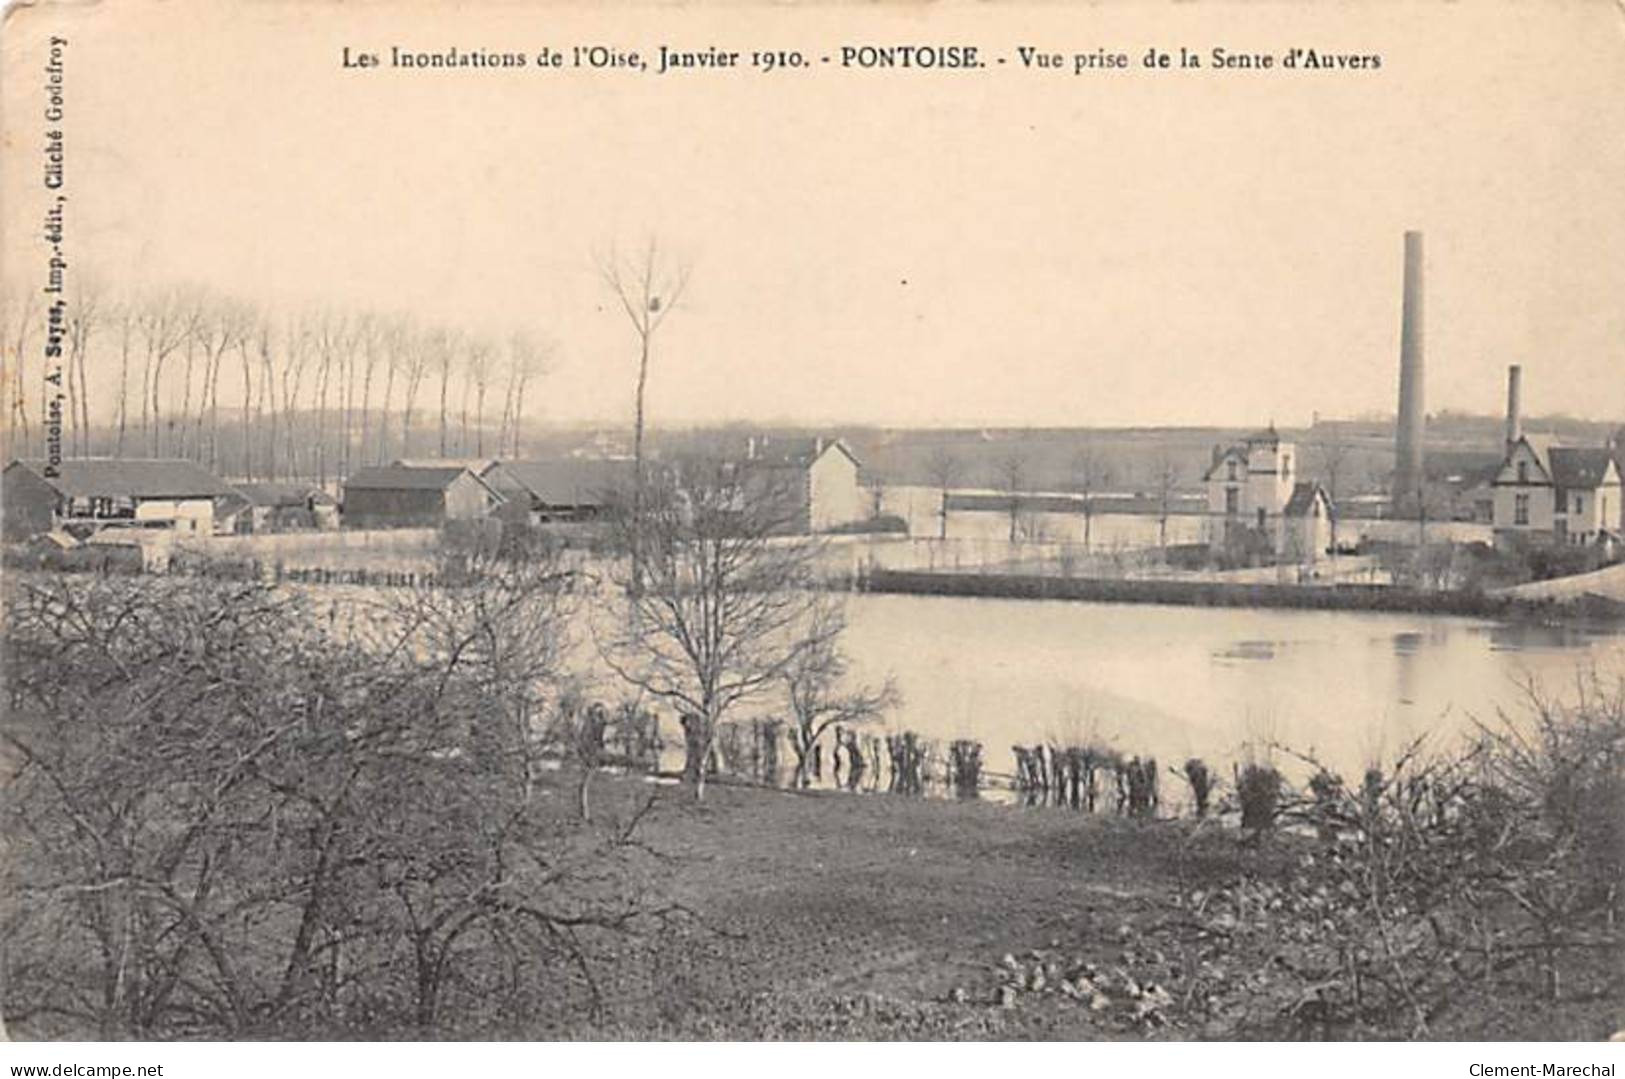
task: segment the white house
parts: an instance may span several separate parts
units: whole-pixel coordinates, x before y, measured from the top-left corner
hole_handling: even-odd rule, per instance
[[[1207,540],[1211,550],[1242,550],[1300,561],[1314,561],[1329,547],[1332,506],[1328,495],[1316,484],[1299,482],[1296,446],[1281,439],[1272,425],[1236,445],[1216,452],[1204,479],[1207,486]]]
[[[752,438],[748,444],[746,458],[739,466],[748,475],[754,474],[756,485],[768,483],[792,501],[790,513],[794,529],[803,532],[823,532],[868,519],[870,502],[857,481],[861,463],[843,440],[818,438],[781,443]]]
[[[1621,474],[1608,448],[1548,447],[1543,440],[1520,434],[1510,445],[1494,480],[1493,529],[1499,546],[1553,545],[1576,546],[1619,543],[1622,526]]]
[[[1283,511],[1280,531],[1276,551],[1284,560],[1300,563],[1314,563],[1331,548],[1332,540],[1332,516],[1334,508],[1326,490],[1318,483],[1300,482],[1294,485],[1293,493]]]

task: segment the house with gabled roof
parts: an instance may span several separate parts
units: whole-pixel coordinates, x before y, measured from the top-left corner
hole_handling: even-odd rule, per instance
[[[344,482],[341,518],[346,528],[380,528],[439,527],[450,521],[483,518],[503,503],[504,497],[465,464],[451,464],[439,467],[411,467],[397,464],[361,469]]]
[[[273,533],[337,528],[338,523],[338,504],[336,499],[317,485],[299,482],[251,481],[238,483],[234,486],[249,504],[237,517],[235,530],[241,533]]]
[[[73,458],[52,463],[40,460],[13,460],[0,476],[0,502],[3,506],[4,534],[9,541],[22,540],[57,528],[85,536],[107,527],[131,527],[207,536],[215,531],[218,506],[240,498],[228,484],[192,461],[176,459]]]
[[[1332,543],[1332,517],[1334,509],[1330,496],[1322,485],[1312,482],[1298,482],[1283,509],[1277,549],[1283,559],[1298,563],[1313,563],[1329,551]]]
[[[824,532],[867,519],[870,505],[858,482],[861,462],[843,440],[818,437],[802,439],[769,439],[753,437],[747,441],[745,458],[736,463],[746,497],[772,497],[785,500],[786,530],[804,533]]]
[[[1575,546],[1610,545],[1620,543],[1622,524],[1621,474],[1609,447],[1553,447],[1540,437],[1520,433],[1508,445],[1503,462],[1494,479],[1493,530],[1498,545],[1511,547],[1535,545]]]
[[[1332,504],[1325,490],[1317,484],[1299,481],[1297,446],[1282,439],[1273,424],[1230,447],[1216,447],[1204,478],[1208,495],[1206,530],[1209,547],[1215,551],[1228,550],[1304,562],[1316,561],[1330,546]]]

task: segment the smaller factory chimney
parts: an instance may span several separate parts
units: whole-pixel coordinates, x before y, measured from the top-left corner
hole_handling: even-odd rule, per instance
[[[1521,437],[1521,365],[1509,365],[1508,372],[1505,440],[1508,451]]]
[[[1403,285],[1401,323],[1401,347],[1398,410],[1396,426],[1396,471],[1392,496],[1396,508],[1414,500],[1419,504],[1423,483],[1423,457],[1425,437],[1423,291],[1423,237],[1419,231],[1406,231],[1404,235]]]

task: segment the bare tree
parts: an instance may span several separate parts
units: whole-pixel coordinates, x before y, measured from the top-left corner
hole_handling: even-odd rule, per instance
[[[403,398],[402,413],[401,447],[403,457],[412,454],[411,442],[414,407],[424,375],[430,366],[437,346],[432,336],[417,332],[408,327],[402,334],[404,374],[406,386]]]
[[[1003,457],[995,466],[995,480],[998,487],[1008,495],[1008,541],[1013,544],[1018,541],[1018,527],[1024,503],[1022,498],[1027,486],[1027,466],[1025,458],[1018,453],[1012,452]]]
[[[169,440],[171,449],[184,457],[187,453],[187,426],[192,422],[191,401],[193,373],[200,340],[210,312],[206,298],[194,292],[187,292],[181,298],[188,326],[183,345],[184,364],[182,378],[182,402],[178,413],[178,428]],[[200,404],[198,415],[201,420],[203,409]],[[177,420],[171,419],[171,426],[176,427]]]
[[[82,455],[90,453],[90,401],[87,361],[91,341],[102,323],[104,302],[102,288],[93,280],[80,279],[70,297],[67,318],[67,362],[72,400],[69,404],[77,409],[74,417],[76,451]]]
[[[134,341],[138,332],[138,310],[127,300],[118,305],[114,314],[119,332],[120,367],[117,400],[117,429],[115,447],[115,456],[123,458],[127,432],[128,406],[129,370]]]
[[[296,450],[298,421],[297,411],[304,374],[309,360],[313,333],[311,324],[305,316],[297,315],[288,318],[284,323],[282,336],[283,350],[280,382],[285,446],[282,456],[283,470],[273,467],[272,478],[285,469],[286,476],[290,478],[300,475]]]
[[[524,416],[525,394],[530,380],[544,370],[547,353],[546,347],[529,334],[522,331],[511,335],[508,346],[509,376],[506,394],[505,411],[506,415],[505,428],[510,431],[511,455],[517,459],[520,455],[519,443]]]
[[[192,338],[198,313],[197,307],[182,293],[168,292],[144,298],[137,308],[137,326],[144,348],[142,423],[151,454],[156,457],[162,453],[162,400],[163,368],[169,357]]]
[[[346,364],[353,348],[353,327],[349,318],[337,312],[327,310],[314,321],[313,342],[317,361],[314,442],[317,483],[324,486],[328,480],[327,466],[328,460],[327,419],[329,394],[334,367],[339,366],[342,384]]]
[[[439,374],[439,455],[444,458],[448,452],[448,393],[451,376],[455,366],[459,342],[456,336],[442,327],[430,331],[427,339],[429,367]]]
[[[1178,481],[1178,469],[1168,451],[1163,451],[1158,458],[1155,475],[1159,532],[1159,548],[1166,548],[1168,523],[1171,512],[1172,497]]]
[[[357,329],[362,358],[362,373],[360,410],[361,424],[359,444],[363,464],[366,459],[371,440],[371,400],[374,375],[381,362],[389,371],[390,353],[387,337],[388,328],[382,320],[370,315],[362,318]],[[346,439],[345,475],[349,475],[352,467],[349,457],[349,440]]]
[[[613,252],[599,263],[600,273],[629,320],[638,344],[638,361],[634,408],[633,456],[634,472],[632,514],[635,520],[640,510],[644,485],[645,396],[653,341],[656,333],[681,300],[689,278],[689,266],[665,259],[652,237],[641,258],[624,260]]]
[[[768,475],[741,479],[725,464],[694,465],[681,488],[672,482],[650,483],[637,518],[627,505],[610,514],[611,525],[625,555],[619,583],[625,610],[615,610],[596,631],[604,661],[628,684],[678,707],[685,737],[685,779],[697,798],[703,798],[710,754],[719,723],[735,706],[778,685],[806,651],[818,645],[832,596],[815,588],[814,563],[819,547],[813,538],[784,535],[798,518],[793,498]]]
[[[823,735],[833,726],[851,727],[873,722],[901,704],[901,695],[891,678],[878,688],[866,686],[851,688],[844,685],[850,668],[837,640],[845,625],[839,608],[831,608],[809,627],[806,646],[786,669],[782,677],[792,719],[791,742],[797,757],[794,778],[796,787],[808,786],[811,759]]]
[[[957,481],[960,471],[960,463],[954,454],[944,445],[933,450],[926,464],[927,474],[940,493],[939,520],[939,540],[946,540],[946,535],[949,511],[949,489]]]
[[[261,468],[267,478],[271,478],[276,447],[276,403],[271,321],[263,312],[244,304],[237,306],[231,344],[237,351],[242,380],[240,468],[246,479],[254,480],[257,466]],[[265,456],[264,465],[257,465],[256,441],[262,440]],[[270,412],[268,430],[266,416],[268,406]]]
[[[13,387],[8,410],[8,430],[21,432],[24,453],[28,450],[31,438],[27,406],[27,357],[30,341],[38,325],[39,306],[37,293],[31,288],[14,289],[8,285],[3,294],[3,312],[5,319],[6,371],[11,379]]]
[[[1073,457],[1070,470],[1070,477],[1073,490],[1082,496],[1082,511],[1084,519],[1083,541],[1086,552],[1090,547],[1092,542],[1092,520],[1094,513],[1094,496],[1098,490],[1110,482],[1110,473],[1098,453],[1086,444]]]
[[[1330,502],[1329,519],[1331,551],[1335,558],[1338,546],[1338,525],[1340,513],[1339,498],[1344,486],[1352,447],[1343,438],[1336,426],[1331,425],[1328,439],[1317,445],[1317,453],[1326,491]]]
[[[211,469],[219,468],[219,381],[225,355],[232,348],[245,345],[254,327],[254,312],[244,304],[228,300],[218,300],[208,305],[198,321],[196,335],[204,354],[204,397],[200,401],[195,428],[198,435],[194,445],[200,444],[205,415],[208,419],[209,437],[206,461]],[[252,383],[248,376],[245,350],[244,355],[245,399]],[[247,415],[245,406],[244,421],[246,425]]]
[[[8,581],[3,655],[9,708],[0,740],[7,762],[7,852],[0,875],[8,897],[3,1013],[39,1037],[115,1038],[252,1037],[298,1029],[450,1035],[512,1022],[567,983],[584,987],[597,1005],[593,942],[662,926],[678,909],[649,895],[654,863],[634,832],[649,807],[595,826],[557,820],[528,711],[557,654],[555,601],[568,596],[546,559],[506,567],[463,565],[481,584],[402,594],[351,631],[323,616],[310,598],[184,578]]]
[[[475,420],[475,456],[484,458],[485,401],[491,377],[494,358],[492,346],[482,337],[472,337],[466,343],[464,364],[467,377],[464,388],[462,419],[462,451],[466,454],[468,446],[468,412],[467,405],[468,391],[471,384],[476,396]]]
[[[385,377],[384,393],[380,411],[377,442],[374,452],[374,463],[381,464],[386,462],[389,442],[390,412],[397,376],[403,373],[407,363],[407,350],[409,346],[409,327],[403,319],[391,318],[380,323],[377,335],[377,343],[382,355]]]

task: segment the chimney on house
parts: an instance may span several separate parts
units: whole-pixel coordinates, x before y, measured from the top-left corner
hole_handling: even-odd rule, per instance
[[[1402,303],[1401,356],[1398,409],[1396,428],[1396,465],[1393,502],[1398,505],[1419,497],[1423,474],[1423,444],[1425,419],[1424,386],[1423,279],[1423,245],[1421,232],[1407,231],[1404,235],[1404,277]]]
[[[1508,372],[1505,440],[1508,451],[1521,437],[1521,365],[1509,365]]]

